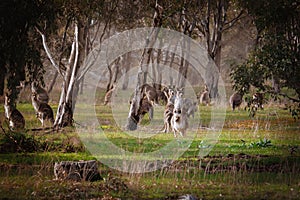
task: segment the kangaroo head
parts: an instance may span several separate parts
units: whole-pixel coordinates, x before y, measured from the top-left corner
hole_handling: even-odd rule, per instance
[[[32,98],[35,100],[37,100],[37,93],[36,92],[32,92]]]

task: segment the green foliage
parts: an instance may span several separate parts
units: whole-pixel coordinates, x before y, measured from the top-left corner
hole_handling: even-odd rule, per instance
[[[50,1],[43,1],[31,0],[27,1],[17,0],[14,1],[6,0],[0,2],[0,38],[1,42],[0,47],[0,56],[2,72],[0,76],[1,94],[3,93],[4,85],[5,81],[4,77],[6,76],[7,80],[7,88],[12,92],[11,99],[13,103],[17,97],[18,92],[16,86],[20,85],[20,81],[30,81],[31,77],[41,78],[41,74],[43,70],[40,53],[41,43],[36,38],[35,26],[36,26],[46,20],[50,23],[51,13],[46,5],[46,2],[51,3]]]
[[[259,147],[264,148],[272,146],[271,141],[271,140],[264,138],[265,139],[261,139],[257,142],[253,142],[249,144],[251,145],[248,146],[253,147]]]
[[[299,102],[297,103],[296,103],[289,105],[289,110],[292,116],[295,120],[298,119],[300,119],[300,102]]]
[[[298,108],[291,110],[293,117],[299,115],[300,89],[300,65],[299,61],[300,57],[300,48],[299,44],[300,34],[300,13],[299,4],[297,1],[289,0],[277,0],[271,3],[269,0],[263,0],[258,2],[249,0],[250,1],[241,1],[241,6],[248,10],[248,13],[252,16],[258,32],[258,42],[256,48],[249,55],[248,59],[242,64],[233,67],[230,75],[236,91],[241,91],[243,87],[247,93],[252,85],[259,90],[270,94],[276,99],[281,95],[295,102]],[[295,90],[297,95],[292,97],[281,93],[279,89],[284,87]],[[274,86],[278,85],[278,89]]]

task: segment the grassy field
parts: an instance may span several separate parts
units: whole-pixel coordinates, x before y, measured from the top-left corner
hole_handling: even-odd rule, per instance
[[[147,199],[177,199],[180,195],[191,194],[199,199],[300,199],[300,124],[291,117],[289,112],[271,104],[264,109],[258,112],[254,118],[250,118],[245,110],[240,110],[233,112],[228,108],[222,131],[218,133],[216,144],[211,146],[205,140],[211,118],[211,107],[200,107],[200,115],[196,117],[195,122],[201,122],[200,126],[189,129],[190,143],[187,150],[177,159],[155,171],[144,173],[132,173],[122,172],[111,168],[101,163],[106,160],[127,164],[122,155],[109,154],[95,155],[88,151],[87,144],[75,128],[67,128],[58,132],[30,131],[30,129],[41,127],[40,123],[35,117],[31,104],[21,103],[17,107],[25,115],[27,132],[23,133],[13,133],[9,132],[2,113],[1,122],[5,132],[1,131],[0,140],[0,199],[7,199]],[[142,153],[147,154],[160,149],[172,141],[182,144],[184,139],[180,137],[174,139],[173,133],[165,134],[159,134],[149,131],[149,122],[145,116],[140,129],[129,134],[116,125],[113,114],[109,106],[96,105],[96,113],[99,123],[98,130],[103,133],[96,136],[99,145],[108,141],[118,147],[134,154]],[[76,182],[55,180],[53,169],[54,162],[65,160],[90,160],[99,159],[99,170],[103,180],[95,182]],[[161,125],[160,119],[156,116],[161,115],[161,111],[157,108],[155,118],[156,122],[151,128],[159,130]],[[211,149],[208,155],[201,156],[206,149]],[[140,159],[154,159],[146,156]],[[81,117],[89,119],[89,115]],[[0,110],[3,114],[2,105]]]

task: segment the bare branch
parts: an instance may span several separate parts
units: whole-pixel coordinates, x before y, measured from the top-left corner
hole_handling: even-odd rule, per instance
[[[46,53],[51,63],[56,70],[62,75],[60,71],[59,67],[53,58],[48,47],[46,43],[46,38],[44,34],[36,27],[37,32],[41,35],[42,39],[43,46]]]
[[[239,15],[228,22],[225,23],[223,29],[223,31],[225,31],[229,29],[235,25],[239,20],[247,16],[243,16],[244,12],[245,14],[244,10],[240,10],[242,11],[238,14]]]
[[[70,80],[70,84],[68,85],[67,98],[66,96],[67,101],[69,99],[69,95],[73,95],[72,94],[71,92],[74,86],[75,79],[76,73],[78,66],[77,67],[78,61],[79,53],[78,30],[78,24],[76,23],[75,22],[74,38],[74,42],[72,46],[73,47],[74,45],[75,51],[75,56],[73,65],[71,78]],[[70,60],[69,61],[70,63]]]
[[[86,73],[93,65],[96,61],[98,57],[100,54],[102,41],[107,29],[110,22],[111,21],[109,17],[109,20],[107,20],[103,29],[102,33],[100,37],[100,43],[99,52],[98,50],[94,50],[98,53],[96,55],[92,53],[94,52],[92,50],[91,54],[93,55],[94,59],[89,65],[87,65],[83,71],[81,71],[80,75],[79,75],[77,80],[79,81],[83,78]]]

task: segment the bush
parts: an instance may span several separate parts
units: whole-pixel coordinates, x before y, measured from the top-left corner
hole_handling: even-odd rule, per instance
[[[0,152],[5,153],[24,152],[34,152],[39,150],[40,148],[40,143],[36,140],[35,140],[33,136],[28,135],[24,135],[26,134],[20,132],[6,131],[2,129],[3,137],[1,137],[0,142]]]

